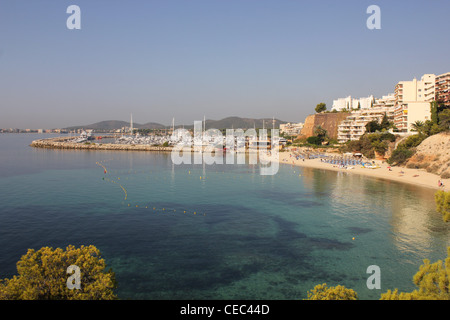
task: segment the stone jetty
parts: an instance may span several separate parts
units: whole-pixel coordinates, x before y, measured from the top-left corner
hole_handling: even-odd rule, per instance
[[[78,143],[69,141],[74,137],[58,137],[54,138],[41,139],[33,141],[29,146],[37,148],[62,149],[87,150],[101,150],[124,151],[158,151],[163,152],[167,151],[171,152],[173,147],[155,146],[150,145],[128,144],[121,144],[105,143],[90,141]]]

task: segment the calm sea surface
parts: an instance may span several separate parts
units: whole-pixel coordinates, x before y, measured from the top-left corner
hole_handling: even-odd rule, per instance
[[[425,258],[434,261],[446,258],[446,247],[450,245],[450,227],[435,210],[433,191],[416,187],[356,175],[282,165],[275,176],[261,176],[257,165],[173,165],[169,154],[144,152],[72,151],[37,149],[28,147],[32,140],[51,136],[27,134],[0,134],[0,278],[9,278],[16,274],[16,263],[29,248],[95,245],[116,274],[119,298],[124,299],[302,299],[316,284],[341,285],[355,289],[361,299],[377,299],[389,289],[414,290],[412,278]],[[378,265],[381,271],[381,290],[367,288],[367,266]]]

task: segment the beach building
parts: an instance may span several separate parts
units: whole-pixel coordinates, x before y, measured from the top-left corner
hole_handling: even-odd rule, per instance
[[[431,119],[430,102],[435,101],[435,86],[436,76],[433,74],[426,74],[422,76],[421,80],[414,79],[411,81],[402,81],[398,82],[395,88],[395,106],[394,123],[400,132],[411,132],[411,125],[417,121],[425,121]]]
[[[299,135],[304,125],[304,123],[287,123],[285,124],[280,124],[280,134],[285,134],[289,136],[295,136]]]
[[[435,77],[435,96],[436,101],[437,101],[444,104],[445,106],[450,107],[450,72],[439,75]]]
[[[391,122],[394,118],[394,106],[389,104],[383,106],[381,102],[377,107],[370,108],[366,109],[362,109],[354,111],[343,121],[338,125],[338,135],[337,139],[339,143],[344,143],[348,141],[359,140],[362,135],[366,132],[366,126],[368,122],[372,121],[376,121],[381,122],[385,114]]]

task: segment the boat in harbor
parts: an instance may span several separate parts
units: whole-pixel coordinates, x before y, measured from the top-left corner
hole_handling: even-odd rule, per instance
[[[70,142],[81,143],[89,141],[94,140],[95,140],[95,138],[92,134],[92,131],[87,131],[83,130],[80,135],[80,136],[75,138]]]

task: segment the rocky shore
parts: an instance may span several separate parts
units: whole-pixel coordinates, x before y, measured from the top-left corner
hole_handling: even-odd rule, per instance
[[[161,151],[159,152],[168,151],[172,151],[172,147],[167,147],[161,146],[124,144],[103,143],[96,141],[91,141],[79,143],[71,142],[72,137],[59,137],[53,138],[41,139],[33,141],[29,146],[37,148],[62,149],[89,150],[101,150],[124,151]]]

